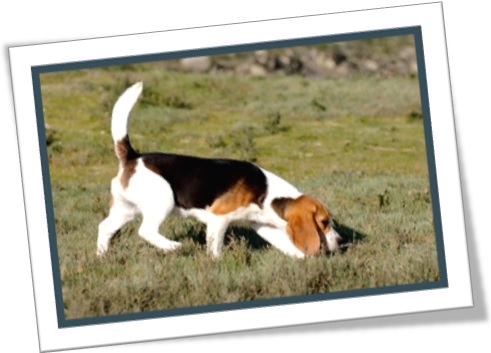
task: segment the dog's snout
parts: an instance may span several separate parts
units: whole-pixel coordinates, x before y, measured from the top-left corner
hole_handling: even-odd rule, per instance
[[[327,247],[330,252],[334,252],[338,248],[341,237],[336,230],[332,227],[330,227],[330,229],[326,235]]]

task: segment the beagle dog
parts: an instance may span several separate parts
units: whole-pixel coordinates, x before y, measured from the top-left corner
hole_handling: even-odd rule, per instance
[[[210,159],[165,153],[139,153],[132,148],[127,131],[129,116],[142,91],[143,84],[138,82],[126,90],[116,102],[112,113],[111,130],[116,155],[119,161],[119,172],[111,181],[111,197],[109,215],[98,226],[97,255],[103,255],[107,251],[112,237],[122,226],[133,219],[137,214],[142,214],[142,222],[137,233],[145,240],[164,251],[173,251],[180,247],[181,243],[168,239],[159,233],[159,227],[168,215],[175,214],[186,217],[191,216],[206,224],[206,251],[214,258],[219,257],[227,227],[231,224],[239,222],[248,224],[264,239],[285,254],[298,258],[314,255],[323,249],[327,252],[336,251],[340,237],[331,225],[331,218],[327,209],[317,200],[300,192],[297,188],[281,178],[247,161],[224,159]]]

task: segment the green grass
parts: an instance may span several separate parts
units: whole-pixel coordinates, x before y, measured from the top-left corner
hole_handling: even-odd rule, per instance
[[[175,308],[434,281],[439,280],[418,84],[417,79],[397,77],[382,79],[361,76],[348,80],[313,80],[291,76],[259,78],[221,74],[211,75],[167,71],[157,64],[138,65],[42,74],[41,79],[45,121],[50,127],[47,133],[49,163],[65,315],[66,319]],[[127,85],[143,79],[145,87],[142,99],[133,112],[129,130],[134,147],[141,151],[165,151],[211,157],[228,157],[249,159],[283,177],[324,202],[332,212],[347,243],[342,251],[330,257],[322,256],[301,261],[288,258],[270,247],[251,231],[238,227],[229,229],[220,261],[214,261],[205,255],[204,226],[191,219],[170,218],[160,227],[163,234],[184,244],[179,252],[164,254],[137,237],[138,219],[125,226],[115,238],[107,256],[101,259],[95,255],[98,224],[108,213],[109,184],[117,169],[110,132],[110,113],[114,102]]]

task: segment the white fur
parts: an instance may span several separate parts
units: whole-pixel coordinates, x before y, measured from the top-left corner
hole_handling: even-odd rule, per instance
[[[289,256],[302,259],[306,255],[296,247],[291,241],[288,235],[284,230],[269,226],[270,225],[255,225],[253,227],[258,234],[265,240],[267,241],[279,250],[285,254]]]
[[[326,237],[327,245],[328,249],[330,252],[334,252],[338,247],[339,246],[339,242],[341,239],[341,237],[334,228],[331,227],[329,232],[325,235]]]
[[[113,108],[112,115],[111,130],[113,139],[116,143],[127,135],[127,126],[130,112],[137,101],[142,91],[143,87],[143,82],[137,82],[126,90],[118,99],[115,104]]]

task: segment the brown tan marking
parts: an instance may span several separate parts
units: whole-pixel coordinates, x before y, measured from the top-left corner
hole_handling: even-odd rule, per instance
[[[114,148],[115,152],[118,159],[121,163],[125,163],[127,160],[131,152],[135,152],[131,146],[128,136],[126,136],[120,140],[116,142],[115,141]]]
[[[120,165],[123,171],[120,177],[120,181],[122,186],[126,189],[129,183],[129,179],[132,177],[135,172],[136,164],[136,160],[137,154],[131,146],[128,136],[116,142],[114,145],[115,152],[120,162]]]
[[[135,172],[136,166],[136,160],[133,160],[126,162],[123,167],[123,172],[120,177],[120,182],[125,190],[128,186],[130,178],[132,177]]]
[[[288,198],[281,198],[273,200],[272,205],[273,209],[277,212],[279,216],[287,221],[287,232],[295,246],[307,255],[315,255],[320,249],[322,244],[326,245],[325,234],[330,230],[330,215],[324,206],[312,197],[306,195],[302,195],[296,199]]]
[[[217,198],[210,207],[209,211],[217,215],[223,215],[234,211],[241,207],[246,207],[252,203],[257,203],[260,207],[263,199],[264,201],[264,195],[257,195],[257,193],[245,184],[244,180],[239,180],[231,189],[224,194]]]

